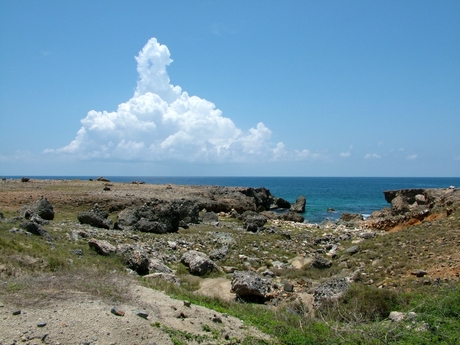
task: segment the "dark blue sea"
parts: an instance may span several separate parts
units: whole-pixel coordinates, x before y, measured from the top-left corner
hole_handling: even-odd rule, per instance
[[[384,199],[383,191],[388,190],[415,188],[447,188],[451,186],[460,187],[460,177],[449,178],[445,177],[439,178],[408,178],[356,177],[160,177],[110,176],[104,176],[114,182],[122,182],[143,181],[149,184],[205,185],[224,186],[263,187],[269,189],[274,196],[282,198],[292,203],[301,195],[305,196],[307,200],[306,211],[303,215],[308,223],[320,223],[326,219],[337,220],[343,212],[358,213],[368,216],[374,211],[390,206]],[[47,179],[81,179],[98,178],[94,176],[28,176],[32,178]],[[336,212],[327,212],[328,208],[333,208]]]

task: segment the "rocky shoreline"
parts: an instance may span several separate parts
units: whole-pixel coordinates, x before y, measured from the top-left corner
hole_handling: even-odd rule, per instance
[[[116,256],[122,259],[127,270],[142,279],[167,281],[178,286],[190,274],[203,283],[202,276],[223,279],[221,287],[212,295],[223,299],[240,300],[276,306],[295,301],[304,302],[311,314],[325,300],[336,298],[348,290],[351,284],[357,282],[382,288],[400,285],[412,277],[424,279],[419,283],[432,283],[440,279],[458,279],[460,257],[451,255],[454,266],[448,275],[436,277],[436,268],[424,267],[418,271],[383,267],[386,278],[377,280],[378,274],[371,273],[384,262],[369,244],[396,231],[450,217],[460,211],[460,190],[456,188],[385,191],[384,195],[391,207],[374,213],[365,220],[361,215],[343,214],[339,221],[308,225],[300,214],[305,206],[305,198],[301,196],[295,206],[275,197],[266,188],[246,188],[206,186],[148,185],[137,182],[130,184],[101,181],[2,181],[0,209],[3,223],[21,223],[8,231],[20,235],[39,235],[51,245],[58,235],[64,233],[69,242],[86,243],[87,249],[103,256]],[[85,254],[85,249],[73,254],[73,260]],[[64,219],[54,220],[60,213],[65,214]],[[283,208],[282,214],[273,210]],[[204,295],[210,292],[200,289]]]

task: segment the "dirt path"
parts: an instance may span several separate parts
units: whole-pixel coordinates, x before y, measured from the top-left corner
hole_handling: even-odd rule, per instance
[[[20,309],[12,303],[0,303],[0,344],[4,345],[17,343],[30,344],[93,344],[108,345],[113,344],[164,345],[173,344],[172,338],[183,339],[189,344],[232,344],[249,336],[267,338],[255,329],[245,326],[241,320],[195,305],[186,306],[183,301],[173,299],[161,292],[137,285],[133,285],[130,290],[134,297],[128,302],[114,305],[84,294],[72,294],[66,299],[59,299],[44,306],[27,306]],[[118,316],[110,311],[114,308],[123,312],[124,316]],[[146,318],[137,315],[139,311],[149,314]]]

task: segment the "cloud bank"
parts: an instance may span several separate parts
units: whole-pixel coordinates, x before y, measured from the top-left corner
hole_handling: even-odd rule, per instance
[[[78,131],[74,140],[64,147],[56,149],[48,149],[44,152],[77,156],[83,159],[91,159],[157,161],[166,161],[171,160],[197,162],[236,162],[281,160],[287,158],[316,158],[308,150],[300,151],[288,151],[282,142],[274,144],[270,140],[272,132],[261,122],[246,132],[236,127],[232,120],[222,116],[222,112],[211,102],[196,96],[191,96],[180,87],[172,85],[166,69],[172,61],[169,50],[166,46],[159,43],[156,38],[151,38],[135,58],[137,62],[137,70],[139,77],[133,97],[126,102],[119,104],[117,111],[113,112],[91,110],[81,122],[82,126]]]

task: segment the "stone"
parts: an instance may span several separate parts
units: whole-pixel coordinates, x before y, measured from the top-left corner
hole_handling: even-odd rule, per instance
[[[273,286],[271,281],[267,279],[262,277],[256,273],[252,271],[235,271],[233,275],[231,282],[231,292],[235,293],[238,297],[253,297],[265,299],[268,298],[268,294],[273,290]]]
[[[205,224],[213,224],[219,221],[218,216],[215,212],[210,211],[212,212],[202,212],[201,215],[202,222]]]
[[[111,313],[118,316],[124,316],[125,314],[125,312],[114,307],[114,308],[111,309]]]
[[[355,245],[350,247],[345,250],[345,253],[351,254],[352,255],[358,252],[359,252],[360,248],[358,245]]]
[[[210,253],[209,256],[209,258],[214,261],[224,260],[227,255],[229,251],[229,250],[228,246],[223,246],[217,249],[213,249]]]
[[[277,208],[289,209],[291,206],[291,204],[287,201],[282,198],[276,198],[275,204]]]
[[[20,216],[24,218],[30,218],[35,215],[36,215],[45,220],[53,220],[55,214],[54,209],[51,203],[45,198],[41,196],[41,198],[37,200],[31,204],[23,207],[19,210]]]
[[[244,227],[247,231],[256,232],[260,229],[266,224],[267,220],[268,219],[264,216],[256,213],[245,213],[247,212],[243,213],[243,225]]]
[[[406,317],[406,313],[394,311],[391,311],[389,315],[389,319],[393,322],[399,322],[403,321]]]
[[[203,275],[210,271],[217,270],[216,264],[205,254],[201,252],[192,250],[186,252],[182,255],[181,262],[188,267],[191,274],[198,275]]]
[[[138,310],[133,311],[134,314],[142,318],[147,319],[149,315],[147,312]]]
[[[334,278],[318,286],[314,291],[314,304],[317,305],[321,304],[324,300],[328,300],[335,299],[339,297],[350,288],[350,284],[346,278]]]
[[[91,239],[88,242],[89,247],[95,250],[98,254],[106,256],[117,253],[116,252],[116,247],[112,245],[108,242],[103,240]]]
[[[124,262],[127,267],[140,275],[145,275],[149,273],[150,265],[149,260],[145,251],[139,248],[133,248],[125,253],[124,258]]]
[[[305,211],[306,200],[305,196],[301,195],[296,200],[294,204],[290,207],[290,211],[298,213],[304,213]]]
[[[149,273],[163,273],[172,274],[173,272],[169,267],[165,265],[161,259],[157,258],[150,258],[149,261],[148,269]]]
[[[283,288],[285,292],[294,292],[294,285],[292,283],[288,282],[285,283]]]
[[[92,210],[84,212],[79,213],[77,217],[80,223],[89,225],[93,227],[106,229],[110,229],[112,225],[112,221],[108,219],[108,213],[99,209],[97,203]]]
[[[412,271],[411,274],[416,276],[417,277],[423,277],[429,273],[423,270],[419,269],[418,270]]]
[[[341,216],[339,220],[339,221],[348,222],[358,222],[363,220],[363,218],[362,214],[346,213],[345,211]]]
[[[52,242],[53,238],[49,234],[41,225],[35,222],[31,221],[25,221],[20,224],[20,227],[32,234],[41,236],[47,240],[48,242]]]
[[[282,219],[286,221],[291,221],[301,223],[303,223],[305,219],[304,218],[304,217],[297,213],[291,210],[287,212],[282,214]]]
[[[322,269],[330,268],[332,265],[332,261],[320,255],[316,255],[312,263],[311,262],[311,266],[315,268]]]

